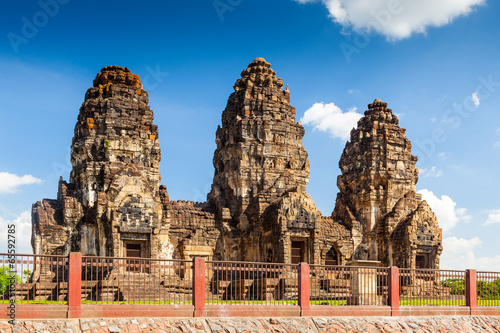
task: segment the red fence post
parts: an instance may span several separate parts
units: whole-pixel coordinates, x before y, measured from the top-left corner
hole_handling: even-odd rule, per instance
[[[69,254],[68,271],[68,289],[67,293],[68,307],[68,318],[80,318],[82,314],[81,305],[81,283],[82,261],[82,254],[78,252],[72,252]]]
[[[470,315],[477,315],[477,306],[478,302],[477,295],[477,279],[476,270],[472,269],[468,269],[466,272],[465,290],[466,296],[466,304],[470,309]]]
[[[390,266],[388,273],[388,305],[391,306],[391,316],[400,316],[399,307],[399,269],[395,266]]]
[[[199,317],[203,316],[205,305],[205,260],[202,258],[198,258],[194,257],[193,260],[193,297],[194,313],[194,317]]]
[[[310,266],[305,262],[301,262],[298,267],[299,271],[298,272],[298,304],[301,308],[301,316],[305,316],[309,315],[310,309]]]

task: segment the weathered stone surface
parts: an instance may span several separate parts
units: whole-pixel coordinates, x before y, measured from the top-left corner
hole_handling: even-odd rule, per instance
[[[215,216],[213,210],[208,207],[206,203],[195,203],[191,201],[172,201],[164,208],[168,215],[167,218],[170,224],[169,241],[172,245],[174,258],[191,259],[195,257],[202,257],[208,260],[214,259],[214,254],[216,243],[220,235],[220,231],[216,224]]]
[[[441,249],[441,232],[434,214],[430,208],[414,190],[418,179],[418,171],[415,166],[417,158],[411,154],[411,144],[405,135],[405,129],[399,127],[399,121],[385,103],[376,99],[358,122],[357,128],[352,130],[350,140],[346,145],[339,163],[342,174],[338,178],[337,184],[340,190],[332,216],[335,221],[339,221],[350,229],[354,248],[353,260],[380,260],[385,265],[397,265],[401,267],[414,267],[438,268]]]
[[[339,162],[342,174],[338,178],[339,192],[331,218],[323,216],[306,190],[309,174],[308,155],[302,143],[304,128],[295,119],[295,108],[290,105],[290,92],[264,58],[255,58],[241,74],[222,114],[222,125],[216,130],[216,145],[213,161],[215,169],[212,187],[206,202],[170,201],[165,185],[160,185],[158,129],[153,123],[153,112],[148,105],[148,94],[142,87],[139,77],[126,68],[115,66],[104,67],[97,75],[80,108],[72,144],[71,159],[73,167],[68,183],[60,179],[57,199],[36,202],[32,210],[32,246],[36,254],[67,254],[71,251],[81,251],[84,255],[117,256],[138,255],[142,257],[191,259],[196,256],[217,260],[243,260],[292,263],[304,261],[314,264],[345,264],[351,260],[380,260],[383,265],[438,268],[441,249],[441,233],[435,215],[427,204],[414,189],[419,176],[415,165],[417,158],[411,154],[411,145],[397,119],[385,103],[375,99],[353,130]],[[34,282],[41,277],[53,278],[54,271],[35,271]]]
[[[290,95],[288,89],[282,90],[283,82],[270,67],[270,63],[261,58],[256,58],[241,74],[241,78],[237,80],[222,115],[222,127],[217,128],[216,139],[217,146],[213,160],[215,171],[212,189],[208,196],[208,201],[217,213],[221,223],[222,233],[219,249],[221,259],[290,262],[291,241],[303,242],[303,259],[311,262],[319,260],[314,257],[315,230],[320,229],[315,220],[320,220],[321,214],[305,191],[309,176],[309,164],[306,151],[302,144],[304,129],[301,124],[295,122],[295,108],[290,105]]]
[[[303,126],[295,122],[295,108],[289,104],[289,92],[281,90],[283,82],[270,67],[269,63],[262,58],[256,58],[242,73],[242,78],[237,80],[234,87],[235,92],[230,96],[225,110],[222,115],[222,127],[218,128],[216,135],[217,149],[214,154],[215,175],[211,191],[208,198],[217,209],[228,208],[233,222],[237,224],[246,219],[250,223],[259,223],[251,219],[258,219],[260,214],[272,200],[300,186],[305,190],[309,173],[306,151],[301,142],[304,134]],[[270,195],[265,197],[266,191]]]
[[[316,318],[312,319],[317,326],[319,332],[496,332],[500,324],[500,320],[495,317],[452,317],[437,316],[433,317],[406,317],[402,318],[386,317],[331,318]]]
[[[109,66],[103,68],[86,94],[78,116],[71,148],[71,162],[73,166],[69,183],[60,180],[57,200],[44,200],[33,205],[33,226],[32,245],[36,254],[66,254],[70,251],[79,251],[86,255],[115,256],[126,256],[127,244],[136,241],[140,245],[143,256],[156,257],[160,246],[155,235],[168,233],[168,229],[162,223],[162,206],[159,193],[160,179],[159,169],[160,155],[157,126],[153,124],[153,112],[148,105],[148,94],[142,87],[138,75],[132,74],[128,68]]]
[[[194,332],[202,333],[231,332],[364,332],[372,333],[391,332],[464,332],[491,333],[500,331],[500,317],[478,316],[463,317],[459,316],[436,316],[434,317],[320,317],[298,318],[206,318],[202,319],[150,318],[126,319],[100,319],[17,321],[15,325],[11,325],[4,321],[0,321],[0,330],[7,332],[42,332],[47,331],[60,333],[79,332],[87,333],[108,332]]]

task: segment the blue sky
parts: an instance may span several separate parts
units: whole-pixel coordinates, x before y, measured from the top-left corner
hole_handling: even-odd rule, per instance
[[[308,191],[324,215],[330,215],[334,206],[337,189],[338,162],[349,131],[374,98],[381,98],[397,114],[419,160],[420,178],[417,188],[433,207],[444,230],[443,268],[472,268],[500,270],[500,211],[498,166],[500,161],[500,20],[500,4],[491,0],[421,0],[380,0],[368,2],[360,0],[290,0],[142,1],[115,1],[39,0],[1,3],[0,38],[0,201],[0,238],[5,239],[6,225],[15,221],[18,231],[20,253],[29,250],[31,204],[43,198],[56,198],[58,176],[69,179],[69,149],[78,112],[86,91],[101,68],[108,65],[126,66],[139,75],[150,94],[150,101],[160,133],[162,183],[166,185],[171,199],[204,201],[212,180],[215,131],[233,85],[242,70],[257,56],[265,57],[291,90],[291,102],[297,109],[297,121],[301,120],[306,130],[303,142],[309,154],[311,173]]]

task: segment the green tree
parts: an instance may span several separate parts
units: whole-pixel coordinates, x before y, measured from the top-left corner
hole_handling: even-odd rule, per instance
[[[465,295],[465,279],[455,278],[451,278],[453,279],[447,279],[441,282],[444,287],[449,287],[450,289],[450,294],[453,295]]]
[[[12,282],[12,276],[9,271],[9,267],[7,266],[0,266],[0,294],[4,294],[4,293],[9,287]],[[17,283],[24,283],[28,282],[31,276],[31,271],[27,269],[25,269],[22,275],[15,275],[14,279],[16,284]]]
[[[482,299],[489,300],[495,300],[500,299],[500,278],[489,282],[484,280],[478,280],[477,285],[478,292],[478,296]]]

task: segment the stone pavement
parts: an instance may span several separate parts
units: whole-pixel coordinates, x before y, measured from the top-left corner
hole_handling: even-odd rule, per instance
[[[13,327],[5,320],[0,320],[0,333],[23,333],[31,332],[50,333],[54,332],[67,333],[86,333],[153,332],[233,333],[254,332],[295,332],[299,333],[316,332],[412,332],[416,333],[439,332],[500,332],[500,317],[476,316],[461,317],[457,316],[436,316],[434,317],[322,317],[288,318],[184,318],[143,318],[131,319],[127,318],[115,319],[91,319],[31,320],[19,320]]]

